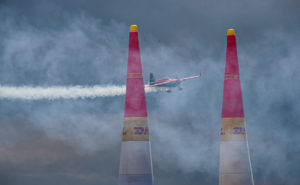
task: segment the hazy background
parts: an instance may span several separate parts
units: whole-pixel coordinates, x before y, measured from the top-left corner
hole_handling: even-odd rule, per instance
[[[266,2],[255,0],[211,0],[203,1],[189,0],[181,1],[155,0],[151,1],[131,0],[124,1],[74,0],[1,0],[0,5],[0,84],[15,86],[27,85],[36,86],[69,85],[124,85],[126,81],[126,71],[129,25],[138,24],[142,60],[145,84],[149,79],[149,73],[153,72],[156,78],[165,77],[184,77],[202,72],[202,78],[188,81],[182,84],[183,92],[174,89],[172,93],[161,92],[147,95],[148,110],[150,127],[155,185],[180,185],[184,184],[197,185],[217,185],[218,179],[219,142],[226,43],[226,30],[233,27],[236,31],[243,96],[248,136],[255,185],[300,185],[300,138],[299,134],[300,104],[299,94],[300,22],[300,2],[296,0],[270,0]],[[0,184],[7,185],[113,185],[117,184],[124,105],[124,95],[119,97],[71,100],[36,101],[0,100]]]

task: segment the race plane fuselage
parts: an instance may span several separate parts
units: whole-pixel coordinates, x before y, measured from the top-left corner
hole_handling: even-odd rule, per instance
[[[179,79],[171,79],[163,78],[156,81],[155,80],[153,73],[150,73],[150,75],[149,86],[151,87],[168,88],[167,92],[171,92],[171,88],[178,87],[180,91],[181,90],[183,89],[180,86],[181,82],[187,80],[200,77],[201,76],[201,72],[199,75],[183,78]]]

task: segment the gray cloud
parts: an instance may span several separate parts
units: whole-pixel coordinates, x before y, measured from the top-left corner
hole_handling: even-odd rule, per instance
[[[249,143],[255,182],[259,184],[299,184],[299,126],[298,122],[299,102],[298,97],[300,76],[298,72],[299,66],[299,24],[296,19],[300,16],[296,9],[300,4],[296,1],[228,1],[224,2],[214,1],[153,1],[148,3],[139,1],[117,1],[111,2],[89,1],[40,1],[34,0],[21,2],[12,0],[2,2],[0,10],[0,65],[0,84],[13,85],[78,85],[125,84],[128,40],[128,26],[133,23],[139,25],[141,51],[145,83],[150,72],[154,72],[156,78],[167,76],[172,77],[180,77],[197,74],[201,70],[203,74],[201,79],[185,82],[182,92],[175,90],[171,93],[160,93],[147,95],[155,178],[155,184],[214,184],[218,182],[219,133],[221,117],[223,78],[225,63],[226,29],[232,26],[236,28],[242,85]],[[4,100],[0,102],[1,131],[0,154],[0,182],[7,184],[116,184],[117,180],[124,101],[124,97],[83,100],[37,101],[12,101]]]

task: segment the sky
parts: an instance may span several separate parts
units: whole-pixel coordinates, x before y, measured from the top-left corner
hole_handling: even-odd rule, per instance
[[[147,94],[147,101],[155,185],[199,184],[208,185],[218,184],[219,141],[226,46],[226,30],[233,27],[236,33],[241,81],[248,138],[254,181],[256,185],[293,185],[300,184],[300,135],[300,113],[299,85],[300,31],[300,2],[296,0],[271,0],[267,1],[249,0],[210,0],[204,1],[188,0],[182,1],[156,0],[150,1],[132,0],[90,1],[76,0],[0,0],[0,84],[10,86],[76,86],[113,85],[120,86],[126,84],[126,70],[128,46],[129,25],[138,24],[141,53],[145,84],[149,79],[149,73],[153,72],[156,79],[164,77],[176,78],[195,75],[202,71],[202,78],[188,81],[182,84],[183,92],[175,89],[171,93],[161,92]],[[42,100],[0,100],[0,184],[11,185],[100,185],[117,185],[125,96],[80,99]]]

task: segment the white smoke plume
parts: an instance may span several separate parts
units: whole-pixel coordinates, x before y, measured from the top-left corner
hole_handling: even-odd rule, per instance
[[[50,100],[61,99],[81,99],[90,98],[105,97],[120,96],[126,94],[126,85],[119,86],[115,85],[101,86],[98,85],[89,87],[79,86],[61,86],[45,87],[19,86],[21,87],[13,86],[0,86],[0,99],[10,99],[33,100],[37,100],[46,99]],[[162,91],[167,89],[161,88],[151,87],[145,84],[145,91],[146,93]]]

